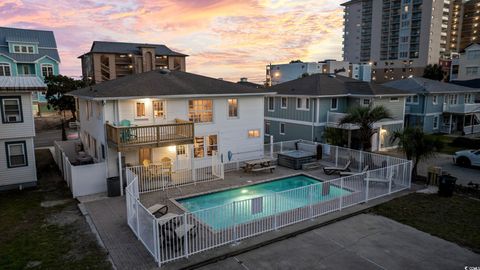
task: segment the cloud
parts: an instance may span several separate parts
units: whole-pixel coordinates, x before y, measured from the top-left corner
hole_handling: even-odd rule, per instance
[[[4,26],[54,30],[62,60],[61,71],[67,75],[81,75],[80,62],[76,57],[88,51],[93,40],[110,40],[132,42],[144,42],[165,44],[171,48],[190,55],[187,61],[187,71],[236,81],[242,76],[258,82],[264,80],[265,65],[271,62],[279,63],[297,59],[314,61],[326,58],[341,58],[342,14],[341,1],[317,0],[292,1],[286,0],[248,0],[244,1],[230,0],[163,0],[159,1],[143,0],[99,0],[68,1],[48,0],[39,1],[31,0],[2,0],[0,4],[0,15]]]

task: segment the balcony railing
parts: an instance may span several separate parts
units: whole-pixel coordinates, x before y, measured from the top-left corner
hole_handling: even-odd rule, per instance
[[[154,125],[138,126],[115,126],[108,123],[106,125],[107,138],[109,145],[116,148],[120,151],[127,148],[146,147],[161,147],[173,145],[192,144],[194,136],[194,124],[191,122],[176,119],[175,123]]]
[[[445,104],[444,102],[443,106],[443,110],[444,112],[457,113],[469,113],[480,112],[480,103],[464,104]]]

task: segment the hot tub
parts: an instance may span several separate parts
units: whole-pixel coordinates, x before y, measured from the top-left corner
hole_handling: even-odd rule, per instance
[[[298,150],[294,150],[292,151],[284,152],[278,154],[278,165],[290,168],[296,170],[297,170],[301,169],[303,164],[308,163],[315,161],[316,157],[316,154],[311,152],[304,151]]]

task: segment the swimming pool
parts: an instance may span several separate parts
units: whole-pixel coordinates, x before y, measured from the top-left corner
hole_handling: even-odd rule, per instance
[[[187,210],[194,213],[196,217],[214,229],[219,229],[231,226],[235,223],[244,223],[276,213],[282,212],[306,206],[310,204],[332,199],[344,195],[350,194],[349,190],[343,190],[336,186],[330,185],[328,190],[323,191],[322,181],[316,179],[305,175],[298,175],[271,181],[201,195],[176,200]],[[217,215],[220,211],[223,215]]]

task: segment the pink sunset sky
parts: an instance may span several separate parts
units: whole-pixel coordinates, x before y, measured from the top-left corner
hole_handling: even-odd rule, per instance
[[[279,0],[275,1],[257,0],[197,0],[193,1],[173,0],[70,0],[0,0],[0,17],[2,26],[34,29],[54,30],[61,59],[61,74],[80,77],[81,73],[79,55],[88,51],[93,41],[98,40],[164,44],[174,50],[190,55],[187,59],[187,71],[238,82],[240,77],[248,77],[251,82],[262,82],[265,78],[265,66],[269,63],[282,63],[297,59],[305,61],[318,61],[326,58],[340,60],[342,51],[343,13],[340,0]]]

